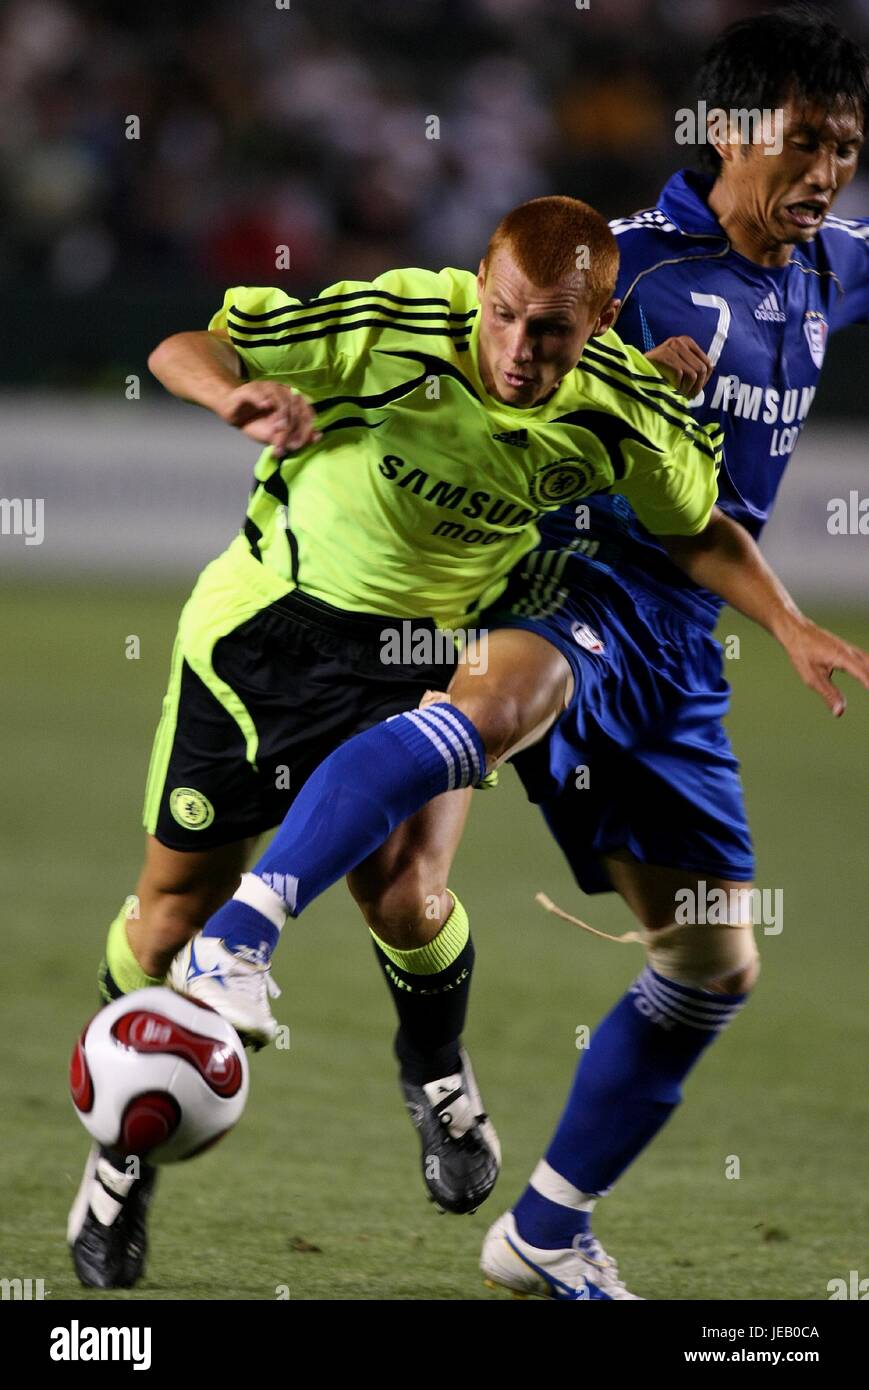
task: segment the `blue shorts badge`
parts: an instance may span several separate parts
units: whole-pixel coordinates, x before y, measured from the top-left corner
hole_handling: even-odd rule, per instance
[[[572,629],[572,635],[575,641],[586,650],[595,653],[601,653],[605,650],[603,640],[588,624],[581,622],[574,622]]]

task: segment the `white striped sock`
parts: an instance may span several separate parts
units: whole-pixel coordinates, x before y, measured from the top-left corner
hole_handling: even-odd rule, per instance
[[[288,892],[288,897],[282,896],[260,876],[249,872],[243,874],[239,887],[233,895],[233,899],[250,906],[269,920],[279,931],[283,928],[289,911],[294,909],[298,879],[290,875],[283,876]]]
[[[542,1196],[559,1205],[581,1212],[591,1212],[597,1199],[596,1195],[585,1193],[577,1188],[553,1169],[545,1159],[540,1159],[532,1174],[529,1185]]]
[[[456,754],[455,749],[445,741],[436,722],[427,718],[428,710],[422,712],[413,710],[399,716],[400,719],[408,719],[437,749],[447,766],[448,772],[448,791],[456,788],[457,771],[460,767],[460,759]]]
[[[452,738],[459,754],[464,778],[466,786],[479,780],[482,774],[478,753],[474,743],[463,723],[449,705],[439,704],[428,708],[424,713],[430,716],[447,735]]]
[[[663,1027],[670,1028],[676,1023],[704,1031],[717,1032],[724,1028],[742,1007],[745,1000],[725,995],[718,995],[684,986],[660,976],[647,966],[629,989],[639,1013]]]

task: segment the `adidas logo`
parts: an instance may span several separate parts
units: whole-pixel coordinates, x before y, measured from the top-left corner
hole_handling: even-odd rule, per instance
[[[754,317],[760,321],[781,323],[786,321],[786,314],[781,309],[774,289],[759,303],[754,312]]]
[[[497,433],[492,436],[496,441],[521,448],[526,448],[529,442],[527,429],[521,429],[516,431],[509,431],[501,433]]]

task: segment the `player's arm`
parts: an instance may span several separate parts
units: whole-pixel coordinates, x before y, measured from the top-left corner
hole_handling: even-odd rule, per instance
[[[722,454],[720,426],[683,426],[668,437],[653,433],[652,422],[646,444],[628,438],[620,444],[624,472],[612,489],[625,495],[642,523],[663,543],[674,561],[697,583],[717,593],[738,610],[770,632],[783,645],[802,680],[818,693],[836,716],[843,714],[846,701],[830,679],[835,669],[847,670],[869,690],[869,655],[806,619],[762,556],[750,534],[714,506],[718,494],[716,477]]]
[[[720,595],[733,607],[768,631],[784,648],[803,682],[818,693],[835,716],[843,715],[847,701],[831,680],[834,670],[845,670],[869,690],[869,654],[822,628],[805,616],[763,557],[755,541],[743,527],[715,507],[705,530],[694,536],[658,536],[675,563],[697,583]]]
[[[830,331],[835,332],[852,324],[869,325],[869,219],[834,219],[828,219],[825,241],[825,250],[841,291],[838,301],[833,307],[830,319]]]
[[[269,445],[279,454],[298,449],[320,438],[313,409],[304,397],[292,387],[273,380],[242,381],[242,360],[225,330],[177,333],[162,341],[148,359],[149,369],[169,392],[181,399],[210,409],[222,420],[261,443]]]

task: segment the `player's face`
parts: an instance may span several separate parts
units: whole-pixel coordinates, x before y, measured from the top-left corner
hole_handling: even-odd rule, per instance
[[[589,338],[610,328],[615,319],[619,303],[611,300],[602,312],[594,312],[585,301],[583,277],[581,271],[544,290],[530,282],[504,248],[494,255],[488,267],[481,262],[478,278],[481,319],[479,338],[479,370],[487,391],[505,404],[526,408],[537,405],[551,395],[565,375],[575,367]]]
[[[743,146],[724,155],[724,179],[730,186],[733,213],[740,222],[771,246],[809,243],[819,231],[838,194],[855,176],[864,135],[856,111],[843,103],[832,110],[789,103],[784,106],[783,147],[779,154],[764,155],[762,145]]]

